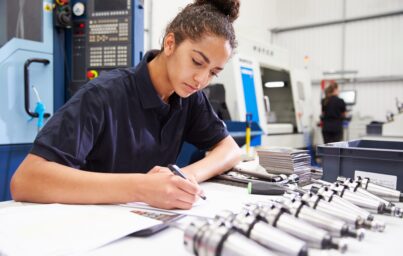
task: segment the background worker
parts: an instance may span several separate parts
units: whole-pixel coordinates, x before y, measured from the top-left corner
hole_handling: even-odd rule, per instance
[[[337,142],[343,140],[343,121],[345,117],[346,113],[346,105],[342,98],[338,98],[339,92],[339,88],[337,82],[332,82],[325,90],[325,98],[321,101],[322,108],[322,112],[321,119],[323,123],[322,132],[324,143]]]

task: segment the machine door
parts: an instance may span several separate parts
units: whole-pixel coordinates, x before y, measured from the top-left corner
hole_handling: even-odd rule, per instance
[[[38,131],[38,118],[32,118],[27,112],[35,113],[38,97],[45,107],[45,112],[51,116],[53,112],[53,39],[52,16],[52,0],[0,0],[0,119],[0,201],[10,200],[9,182],[15,170],[27,154]],[[27,98],[24,100],[24,76],[27,80]],[[27,75],[23,75],[25,64],[27,68]],[[36,88],[37,94],[33,91],[32,86]]]
[[[313,116],[312,93],[312,89],[309,75],[307,71],[303,70],[292,70],[290,73],[292,88],[294,105],[295,107],[295,114],[297,122],[297,127],[299,132],[307,131],[311,129],[313,122]]]
[[[34,112],[38,98],[44,105],[47,113],[52,114],[53,110],[53,52],[52,1],[48,0],[0,0],[0,73],[1,80],[0,87],[0,145],[32,143],[38,131],[37,122],[37,118],[32,119],[25,109]],[[29,91],[27,95],[28,101],[24,100],[24,65],[30,63],[27,70],[28,80]],[[27,107],[23,104],[29,101],[29,105]],[[33,90],[32,86],[36,89],[37,93]]]
[[[251,114],[252,116],[251,120],[257,123],[261,123],[259,121],[259,116],[257,100],[256,92],[255,87],[254,73],[252,68],[243,66],[240,67],[241,73],[243,88],[245,102],[246,108],[246,112],[247,114]],[[251,146],[254,146],[261,145],[261,136],[257,136],[251,140]]]

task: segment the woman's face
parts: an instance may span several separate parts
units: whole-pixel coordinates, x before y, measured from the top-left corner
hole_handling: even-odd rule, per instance
[[[199,41],[195,42],[188,39],[184,40],[179,46],[175,46],[173,34],[169,39],[169,34],[166,38],[168,44],[164,45],[164,51],[167,56],[167,69],[169,81],[172,88],[179,96],[184,98],[189,96],[199,90],[201,90],[207,86],[215,75],[217,76],[229,59],[232,50],[228,40],[221,37],[206,35]],[[169,45],[169,40],[173,40],[173,44]]]
[[[336,87],[333,93],[333,95],[338,96],[339,94],[339,89],[340,88]]]

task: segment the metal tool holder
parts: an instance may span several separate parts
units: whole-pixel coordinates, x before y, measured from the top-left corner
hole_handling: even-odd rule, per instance
[[[187,250],[193,254],[202,256],[219,255],[280,255],[305,256],[309,255],[309,249],[335,249],[343,253],[347,251],[348,246],[344,238],[350,237],[362,241],[365,235],[363,228],[373,231],[383,232],[386,225],[381,221],[375,219],[373,213],[384,214],[396,217],[401,217],[403,211],[386,198],[392,198],[396,201],[400,201],[401,195],[400,191],[385,188],[371,183],[369,179],[363,178],[351,179],[339,177],[337,182],[333,183],[314,179],[314,184],[308,189],[286,185],[282,185],[286,193],[275,201],[270,199],[244,205],[244,209],[236,213],[225,211],[218,213],[213,220],[198,220],[191,223],[185,228],[184,243]],[[369,189],[379,191],[374,196]]]

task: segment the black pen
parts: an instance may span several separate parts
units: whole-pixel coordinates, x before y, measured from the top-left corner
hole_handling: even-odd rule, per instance
[[[187,180],[187,177],[186,176],[177,165],[173,164],[168,164],[168,167],[171,172],[175,175],[180,176],[182,178]],[[204,200],[206,200],[206,196],[202,195],[198,195]]]

